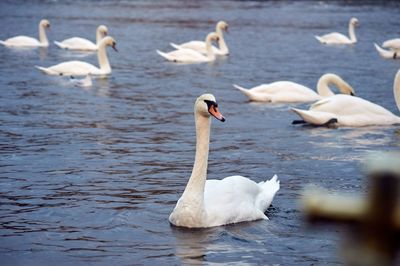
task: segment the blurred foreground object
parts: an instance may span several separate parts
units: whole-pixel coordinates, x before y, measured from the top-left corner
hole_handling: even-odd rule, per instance
[[[302,205],[307,221],[311,223],[338,223],[350,225],[352,233],[346,241],[343,250],[343,254],[346,265],[395,265],[396,261],[396,255],[400,242],[400,165],[400,153],[375,153],[367,159],[367,171],[369,179],[369,191],[366,198],[351,196],[343,196],[331,194],[322,189],[309,189],[303,194]]]

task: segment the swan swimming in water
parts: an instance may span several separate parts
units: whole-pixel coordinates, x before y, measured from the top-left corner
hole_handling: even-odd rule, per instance
[[[386,50],[380,47],[378,44],[374,43],[374,45],[376,49],[382,58],[389,59],[396,59],[400,58],[400,38],[395,38],[397,39],[393,39],[385,41],[381,46],[390,50]]]
[[[229,55],[229,50],[224,39],[223,31],[228,32],[228,24],[224,21],[219,21],[216,26],[216,32],[219,38],[218,42],[219,48],[212,46],[212,49],[215,55]],[[204,54],[208,53],[207,52],[206,46],[206,42],[202,41],[191,41],[181,44],[170,43],[170,45],[176,49],[181,49],[183,48],[195,50]]]
[[[322,36],[315,36],[316,39],[323,44],[333,45],[348,44],[354,44],[358,41],[357,40],[355,33],[355,27],[359,25],[358,19],[356,18],[351,18],[351,19],[349,23],[349,37],[337,32],[333,32]]]
[[[45,67],[36,66],[38,69],[49,75],[66,75],[70,76],[72,75],[76,76],[92,74],[90,75],[106,75],[111,73],[111,68],[107,57],[106,48],[107,46],[111,46],[117,52],[116,46],[116,42],[112,37],[108,36],[103,39],[100,43],[99,48],[97,52],[100,68],[85,62],[81,61],[69,61],[65,62],[49,67],[45,68]]]
[[[276,175],[271,180],[263,182],[257,183],[247,178],[240,176],[230,176],[220,180],[207,180],[207,166],[208,162],[211,116],[223,122],[226,120],[219,111],[217,103],[214,96],[210,94],[204,94],[197,98],[194,108],[196,129],[196,151],[195,160],[191,176],[182,195],[176,204],[174,209],[170,215],[169,220],[173,225],[177,226],[193,228],[201,228],[217,226],[234,223],[264,219],[268,219],[264,213],[270,205],[280,185]]]
[[[337,86],[341,93],[354,95],[355,93],[352,87],[336,74],[328,73],[321,76],[317,84],[317,93],[313,90],[300,84],[289,81],[279,81],[267,84],[263,84],[250,89],[246,89],[234,84],[233,86],[239,90],[252,101],[279,103],[285,103],[308,102],[320,100],[320,99],[334,95],[329,86],[331,83]]]
[[[49,45],[48,40],[46,34],[46,29],[51,27],[50,26],[50,22],[46,19],[42,19],[39,24],[39,40],[36,39],[28,36],[22,36],[22,35],[10,38],[3,41],[0,40],[0,44],[9,47],[33,48],[40,47],[48,47]]]
[[[57,46],[63,49],[73,50],[90,51],[96,51],[98,48],[101,41],[108,33],[108,29],[105,25],[101,25],[97,27],[96,36],[96,44],[87,39],[76,37],[69,38],[62,41],[61,42],[55,41],[54,42]]]
[[[180,63],[196,63],[211,62],[216,59],[215,55],[212,49],[211,41],[218,41],[219,39],[218,35],[214,32],[208,34],[206,38],[206,44],[207,54],[205,55],[197,51],[190,49],[184,48],[176,50],[171,52],[165,53],[158,50],[157,49],[157,53],[169,61]]]
[[[339,126],[360,127],[374,125],[387,125],[400,124],[400,117],[393,114],[393,113],[379,105],[358,97],[345,95],[335,95],[321,100],[311,105],[310,110],[304,110],[293,108],[291,109],[302,118],[302,121],[294,121],[294,123],[298,123],[305,122],[317,126],[333,124]],[[395,76],[394,85],[394,97],[398,108],[400,111],[400,69]]]

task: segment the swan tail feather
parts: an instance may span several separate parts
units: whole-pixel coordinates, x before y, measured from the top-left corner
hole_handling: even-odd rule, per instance
[[[181,46],[171,42],[170,44],[173,48],[177,49],[181,49],[182,47]]]
[[[1,44],[5,46],[6,46],[6,42],[2,40],[0,40],[0,44]]]
[[[280,182],[277,175],[275,175],[269,180],[258,183],[261,189],[261,193],[258,196],[256,200],[256,206],[263,212],[265,212],[269,206],[270,206],[275,195],[280,188]]]
[[[322,37],[315,35],[314,37],[321,43],[325,43],[325,42]]]
[[[55,71],[48,68],[43,67],[39,66],[36,66],[34,67],[49,75],[59,75],[59,73]]]
[[[169,55],[161,51],[157,50],[156,51],[158,54],[166,59],[171,61],[172,60],[169,56]]]
[[[54,44],[60,48],[64,49],[68,49],[67,48],[64,44],[60,43],[62,42],[54,41]]]
[[[233,84],[233,88],[234,87],[240,91],[245,95],[250,98],[251,98],[251,94],[248,89],[245,88],[235,84]]]
[[[295,108],[291,108],[291,110],[301,117],[304,121],[310,124],[318,126],[331,126],[338,123],[338,119],[331,114],[326,112],[315,111],[309,110],[303,110]]]
[[[393,51],[388,51],[381,48],[378,44],[374,43],[374,45],[376,49],[382,58],[389,59],[395,58],[396,53]]]

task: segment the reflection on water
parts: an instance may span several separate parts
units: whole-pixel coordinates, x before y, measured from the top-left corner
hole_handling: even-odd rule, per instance
[[[339,74],[354,87],[358,95],[386,107],[397,114],[392,91],[394,74],[400,66],[398,61],[380,59],[371,43],[390,38],[398,25],[396,4],[347,6],[325,2],[283,2],[213,1],[209,2],[153,1],[116,2],[103,0],[94,4],[84,1],[49,1],[29,3],[0,2],[1,23],[7,25],[1,33],[0,39],[35,32],[38,16],[49,18],[52,24],[49,49],[8,49],[0,46],[0,154],[0,259],[4,265],[89,265],[148,265],[205,264],[222,263],[259,265],[274,264],[288,265],[337,264],[336,249],[337,231],[331,229],[318,234],[304,228],[296,201],[304,184],[315,183],[329,189],[353,193],[365,190],[359,163],[366,152],[374,150],[394,150],[399,148],[400,132],[397,127],[378,127],[329,129],[290,125],[297,118],[288,105],[275,105],[248,102],[231,84],[255,85],[278,80],[289,80],[313,87],[320,76],[328,71]],[[213,123],[209,161],[209,178],[221,178],[238,173],[259,182],[278,174],[281,181],[281,189],[267,214],[270,220],[199,230],[185,230],[169,226],[168,216],[185,186],[193,165],[195,140],[193,105],[195,98],[205,92],[213,93],[219,101],[221,111],[228,120],[224,123]],[[105,24],[117,41],[119,52],[107,51],[113,72],[108,78],[93,78],[92,88],[76,88],[67,78],[43,75],[34,65],[48,66],[69,60],[81,60],[97,65],[97,53],[80,53],[58,49],[51,42],[73,36],[90,36],[99,24]],[[203,38],[221,18],[230,23],[230,33],[225,37],[232,54],[211,64],[177,65],[166,62],[156,54],[155,49],[170,50],[169,42],[182,42]],[[357,16],[362,24],[357,30],[359,42],[355,47],[323,47],[313,38],[315,34],[343,28],[350,16]],[[308,104],[296,104],[301,109]]]

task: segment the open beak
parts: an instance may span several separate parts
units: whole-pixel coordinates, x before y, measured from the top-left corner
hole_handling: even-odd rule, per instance
[[[221,113],[219,112],[218,107],[217,107],[213,105],[211,105],[208,111],[209,111],[209,113],[217,119],[221,121],[222,122],[226,121],[225,120],[225,119]]]

